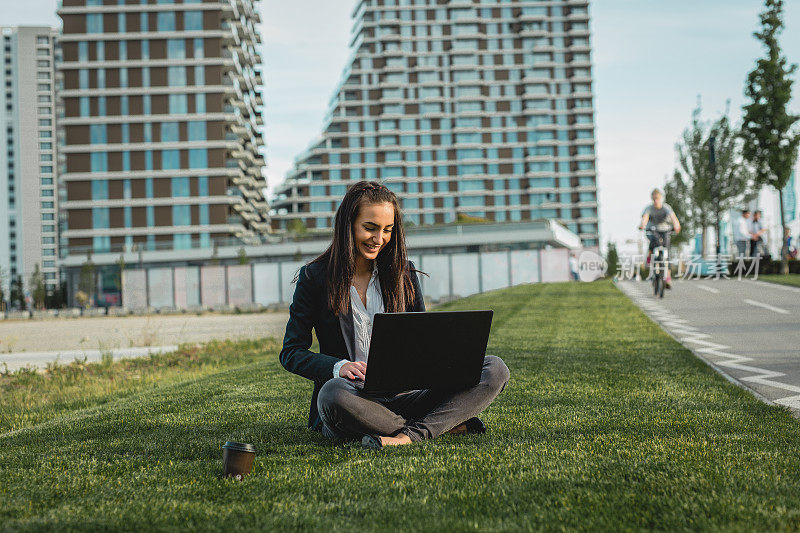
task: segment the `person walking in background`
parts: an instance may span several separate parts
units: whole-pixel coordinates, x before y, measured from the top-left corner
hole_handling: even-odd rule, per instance
[[[761,210],[755,210],[753,216],[749,230],[751,236],[750,243],[750,257],[757,257],[763,254],[761,251],[763,244],[763,240],[762,235],[766,232],[761,222]]]
[[[751,239],[749,217],[750,219],[750,213],[749,209],[743,209],[740,216],[733,225],[733,235],[737,250],[739,256],[747,256],[747,251],[748,243]]]
[[[573,282],[579,280],[579,276],[578,263],[574,253],[571,252],[569,256],[569,266]]]
[[[794,259],[798,258],[798,250],[794,241],[791,235],[791,230],[787,227],[785,230],[784,238],[786,242],[787,251],[789,258]]]

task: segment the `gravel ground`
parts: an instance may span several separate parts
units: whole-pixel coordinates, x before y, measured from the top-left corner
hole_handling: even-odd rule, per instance
[[[67,350],[109,350],[132,347],[172,345],[188,342],[200,342],[213,340],[271,337],[282,339],[288,318],[287,311],[249,314],[160,315],[127,317],[109,317],[66,319],[0,321],[0,353]]]

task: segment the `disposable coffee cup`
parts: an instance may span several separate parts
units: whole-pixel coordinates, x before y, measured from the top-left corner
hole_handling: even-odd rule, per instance
[[[233,477],[240,480],[251,472],[253,462],[255,455],[255,448],[251,444],[228,441],[223,447],[223,459],[224,477]]]

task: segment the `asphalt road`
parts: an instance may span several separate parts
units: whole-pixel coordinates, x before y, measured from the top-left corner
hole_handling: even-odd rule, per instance
[[[617,286],[668,332],[723,374],[753,391],[767,401],[791,408],[796,415],[800,415],[800,289],[761,281],[733,280],[676,280],[663,299],[654,298],[649,282],[621,281]]]

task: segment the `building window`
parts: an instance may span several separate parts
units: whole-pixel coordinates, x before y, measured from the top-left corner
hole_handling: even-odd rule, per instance
[[[157,12],[157,31],[176,31],[176,19],[175,12]]]
[[[92,214],[93,228],[98,229],[105,229],[109,228],[109,208],[92,208]]]
[[[198,31],[203,29],[203,11],[184,11],[184,30],[189,31]]]
[[[172,189],[172,197],[190,197],[189,177],[173,177],[171,181]]]
[[[90,144],[107,144],[107,126],[104,124],[90,124]]]
[[[97,236],[93,238],[93,248],[95,252],[109,252],[111,245],[110,241],[110,237],[106,236]]]
[[[189,205],[174,205],[172,209],[173,220],[172,225],[175,226],[191,226],[191,210]]]
[[[91,185],[92,193],[92,200],[104,200],[108,199],[108,180],[93,180]]]
[[[195,86],[203,86],[205,83],[205,67],[201,66],[194,66],[195,82]]]
[[[189,168],[193,169],[202,168],[208,168],[208,160],[207,149],[189,149]]]
[[[168,85],[172,87],[181,86],[186,86],[186,67],[180,66],[172,66],[168,68]]]
[[[174,249],[178,250],[183,249],[191,249],[191,234],[178,234],[174,236]]]
[[[188,114],[188,94],[168,94],[169,114]]]
[[[179,150],[162,150],[162,169],[168,170],[169,169],[180,169],[180,161]]]
[[[188,128],[188,141],[201,141],[206,140],[206,123],[203,121],[191,121],[187,123]]]
[[[103,33],[103,15],[98,13],[91,13],[86,16],[87,33],[93,34],[94,33]]]
[[[177,122],[163,122],[161,125],[161,142],[179,142],[179,126]]]
[[[105,152],[95,152],[91,154],[90,162],[91,168],[91,172],[106,172],[108,169],[108,154]]]
[[[167,59],[182,59],[186,58],[185,39],[167,39]]]

